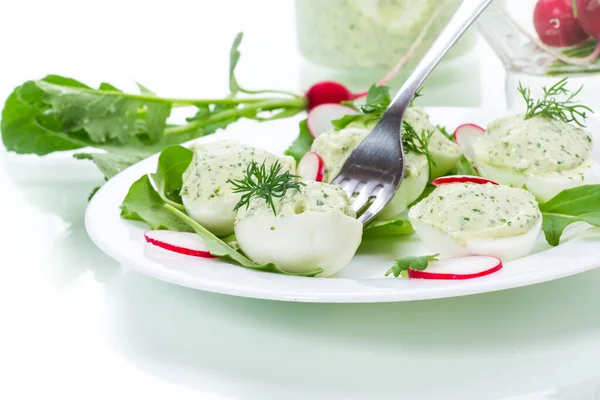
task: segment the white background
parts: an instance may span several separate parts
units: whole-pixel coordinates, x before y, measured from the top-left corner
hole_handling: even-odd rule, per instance
[[[123,268],[96,249],[85,233],[83,218],[88,192],[100,182],[93,168],[62,156],[43,159],[0,154],[0,328],[0,399],[43,398],[56,395],[63,399],[154,398],[188,399],[309,399],[398,398],[488,399],[515,396],[531,399],[590,399],[597,398],[600,346],[600,271],[528,288],[463,298],[400,304],[366,305],[327,305],[293,304],[243,299],[203,293],[152,280]],[[74,77],[91,84],[106,80],[128,89],[136,79],[164,96],[208,97],[225,95],[229,45],[236,31],[246,32],[239,79],[256,87],[300,89],[300,59],[295,50],[293,4],[290,0],[186,1],[5,1],[0,1],[0,97],[4,98],[20,83],[52,72]],[[470,70],[474,76],[481,74],[481,105],[497,108],[503,106],[503,69],[486,45],[480,44]],[[252,126],[242,123],[236,130]]]

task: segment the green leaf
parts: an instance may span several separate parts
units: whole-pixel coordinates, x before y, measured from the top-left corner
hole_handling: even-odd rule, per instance
[[[166,125],[166,121],[171,113],[172,107],[171,103],[159,102],[148,102],[146,106],[145,131],[150,139],[154,141],[160,140],[163,135]],[[135,82],[142,94],[156,97],[155,93],[139,82]]]
[[[411,256],[397,259],[393,265],[385,274],[386,277],[392,274],[396,277],[403,275],[408,269],[419,270],[421,271],[426,269],[430,261],[437,261],[439,254],[434,255],[420,256]]]
[[[338,130],[344,129],[346,127],[350,124],[358,120],[363,118],[363,115],[359,114],[356,114],[352,115],[346,115],[341,118],[340,119],[331,121],[332,125]]]
[[[37,109],[21,99],[19,94],[21,87],[18,87],[8,98],[5,103],[2,113],[0,128],[4,145],[8,150],[20,154],[36,154],[42,156],[57,151],[63,151],[77,149],[85,146],[86,144],[78,141],[61,132],[55,132],[40,125],[36,118],[38,113]]]
[[[162,137],[171,108],[170,102],[156,98],[152,93],[141,96],[131,95],[117,90],[111,85],[104,83],[101,90],[95,90],[69,78],[51,76],[39,81],[28,81],[19,90],[21,99],[37,110],[36,119],[45,127],[56,132],[72,133],[84,131],[92,143],[102,144],[112,139],[125,143],[137,134],[138,120],[138,111],[145,107],[145,125],[147,133],[151,140],[156,141]]]
[[[547,242],[553,246],[558,245],[565,228],[569,225],[576,222],[584,222],[596,227],[600,227],[600,185],[585,185],[578,187],[564,190],[546,203],[541,203],[539,206],[543,216],[543,228]]]
[[[104,82],[102,82],[99,87],[99,90],[112,91],[122,92],[123,91],[119,89],[111,84]]]
[[[242,266],[248,268],[267,272],[280,273],[288,275],[312,277],[324,271],[320,268],[304,273],[292,273],[280,269],[273,264],[269,264],[261,265],[257,264],[232,248],[201,225],[181,211],[169,205],[165,205],[165,208],[187,224],[200,236],[207,246],[210,253],[215,256],[233,261]]]
[[[374,106],[379,106],[385,109],[388,107],[391,102],[391,98],[389,90],[389,87],[385,86],[380,86],[372,85],[369,89],[367,95],[366,101],[367,105]]]
[[[117,154],[115,153],[77,153],[73,157],[80,160],[90,160],[94,162],[103,174],[107,181],[120,172],[142,160],[143,156]]]
[[[285,151],[285,155],[292,156],[298,163],[305,154],[311,150],[311,147],[314,141],[313,137],[308,129],[307,124],[305,119],[299,123],[299,135],[294,141],[290,147]]]
[[[240,86],[239,86],[235,77],[235,70],[239,61],[241,53],[240,54],[239,47],[243,38],[243,33],[241,32],[236,35],[230,51],[229,77],[229,84],[231,95],[234,95],[241,90]]]
[[[184,173],[191,163],[193,156],[193,152],[187,148],[180,146],[170,146],[162,151],[159,157],[156,173],[152,174],[152,178],[155,184],[159,194],[164,201],[168,203],[174,202],[180,207],[182,202],[180,192],[183,184],[182,177]]]
[[[148,176],[144,175],[132,185],[121,206],[121,218],[143,222],[150,226],[151,229],[162,229],[188,232],[192,230],[189,225],[183,222],[165,208],[165,203],[152,186]]]
[[[363,233],[363,239],[378,238],[406,235],[412,234],[414,231],[409,221],[401,219],[396,220],[382,221],[374,221],[365,226]]]
[[[138,87],[141,93],[144,94],[155,96],[155,93],[144,85],[139,82],[135,82]]]
[[[41,81],[33,83],[45,93],[44,101],[49,107],[45,111],[52,112],[56,119],[60,122],[63,129],[68,132],[85,130],[93,142],[101,143],[111,139],[117,139],[124,144],[130,137],[135,135],[135,130],[138,108],[143,104],[138,100],[130,99],[120,92],[104,92],[113,94],[105,95],[92,90],[61,86]]]

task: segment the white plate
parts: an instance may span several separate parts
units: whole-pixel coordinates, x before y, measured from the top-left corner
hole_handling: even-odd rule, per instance
[[[487,277],[462,281],[433,281],[384,278],[384,274],[396,257],[430,254],[416,237],[365,242],[350,265],[334,278],[311,278],[287,276],[250,270],[213,259],[203,259],[169,253],[149,246],[143,240],[144,225],[120,219],[119,207],[131,184],[141,176],[155,170],[157,155],[135,165],[113,178],[95,195],[86,212],[86,229],[96,245],[111,257],[142,273],[167,282],[198,289],[232,295],[275,300],[313,302],[385,302],[419,300],[458,296],[501,290],[553,280],[576,274],[600,266],[600,253],[597,249],[600,242],[600,233],[595,229],[572,235],[558,247],[550,248],[540,236],[536,253],[524,258],[505,263],[504,269]],[[281,153],[298,132],[294,121],[285,121],[278,124],[238,124],[228,132],[201,139],[207,142],[228,137],[242,140],[252,145]],[[507,112],[462,108],[429,108],[433,123],[444,124],[451,130],[463,122],[472,122],[483,125]],[[600,125],[593,123],[590,127],[598,139]]]

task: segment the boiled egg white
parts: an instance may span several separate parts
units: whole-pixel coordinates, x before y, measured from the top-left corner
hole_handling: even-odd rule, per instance
[[[318,277],[329,277],[340,271],[351,261],[362,239],[362,224],[356,220],[354,213],[350,207],[350,201],[341,189],[324,183],[310,182],[298,191],[294,190],[288,191],[283,199],[275,199],[276,216],[262,198],[253,198],[250,207],[239,209],[235,227],[235,234],[241,250],[253,261],[260,264],[272,263],[283,270],[296,273],[305,273],[320,268],[324,271]]]
[[[492,184],[462,183],[452,183],[439,186],[427,197],[409,210],[409,219],[418,236],[431,251],[445,257],[454,257],[472,255],[482,255],[496,257],[504,261],[522,257],[530,254],[541,231],[542,223],[542,216],[536,201],[532,194],[522,189]]]
[[[564,122],[542,117],[535,117],[525,120],[523,116],[513,116],[500,119],[488,125],[485,134],[473,141],[472,152],[473,162],[481,175],[505,185],[527,189],[533,193],[540,202],[546,202],[564,190],[584,185],[600,183],[600,167],[591,154],[593,145],[591,135],[583,129]]]
[[[276,162],[282,164],[282,172],[288,171],[295,172],[295,160],[291,157],[279,157],[270,153],[233,140],[222,140],[197,145],[191,148],[194,152],[193,160],[183,176],[183,184],[181,193],[182,201],[188,215],[217,236],[224,236],[233,233],[236,213],[234,209],[242,194],[233,193],[231,184],[227,183],[228,179],[236,180],[244,177],[248,164],[252,161],[256,161],[259,165],[265,162],[267,168]]]

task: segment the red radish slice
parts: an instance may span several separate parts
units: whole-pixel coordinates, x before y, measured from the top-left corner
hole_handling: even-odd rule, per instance
[[[475,140],[479,138],[485,134],[485,130],[481,127],[477,125],[468,123],[459,126],[455,131],[453,135],[455,141],[466,158],[471,161],[473,160],[473,145]]]
[[[315,107],[309,111],[307,118],[307,126],[313,137],[316,138],[323,133],[335,129],[331,122],[331,121],[339,119],[347,115],[354,115],[359,113],[358,111],[350,107],[338,104],[322,104]]]
[[[503,268],[502,261],[496,257],[486,256],[469,256],[465,257],[453,258],[437,261],[430,262],[428,268],[424,271],[408,269],[408,277],[412,279],[447,280],[464,280],[482,277],[492,274]]]
[[[450,176],[446,176],[434,179],[431,184],[435,186],[438,186],[446,184],[463,183],[489,184],[498,185],[496,182],[486,178],[477,176],[461,175],[452,175]]]
[[[210,253],[205,243],[197,234],[188,232],[183,232],[163,230],[155,230],[151,231],[146,231],[144,235],[146,242],[166,250],[181,254],[204,258],[215,258]]]
[[[305,181],[311,181],[322,182],[324,173],[324,162],[321,156],[314,152],[307,152],[300,161],[298,165],[297,172],[300,177]]]

